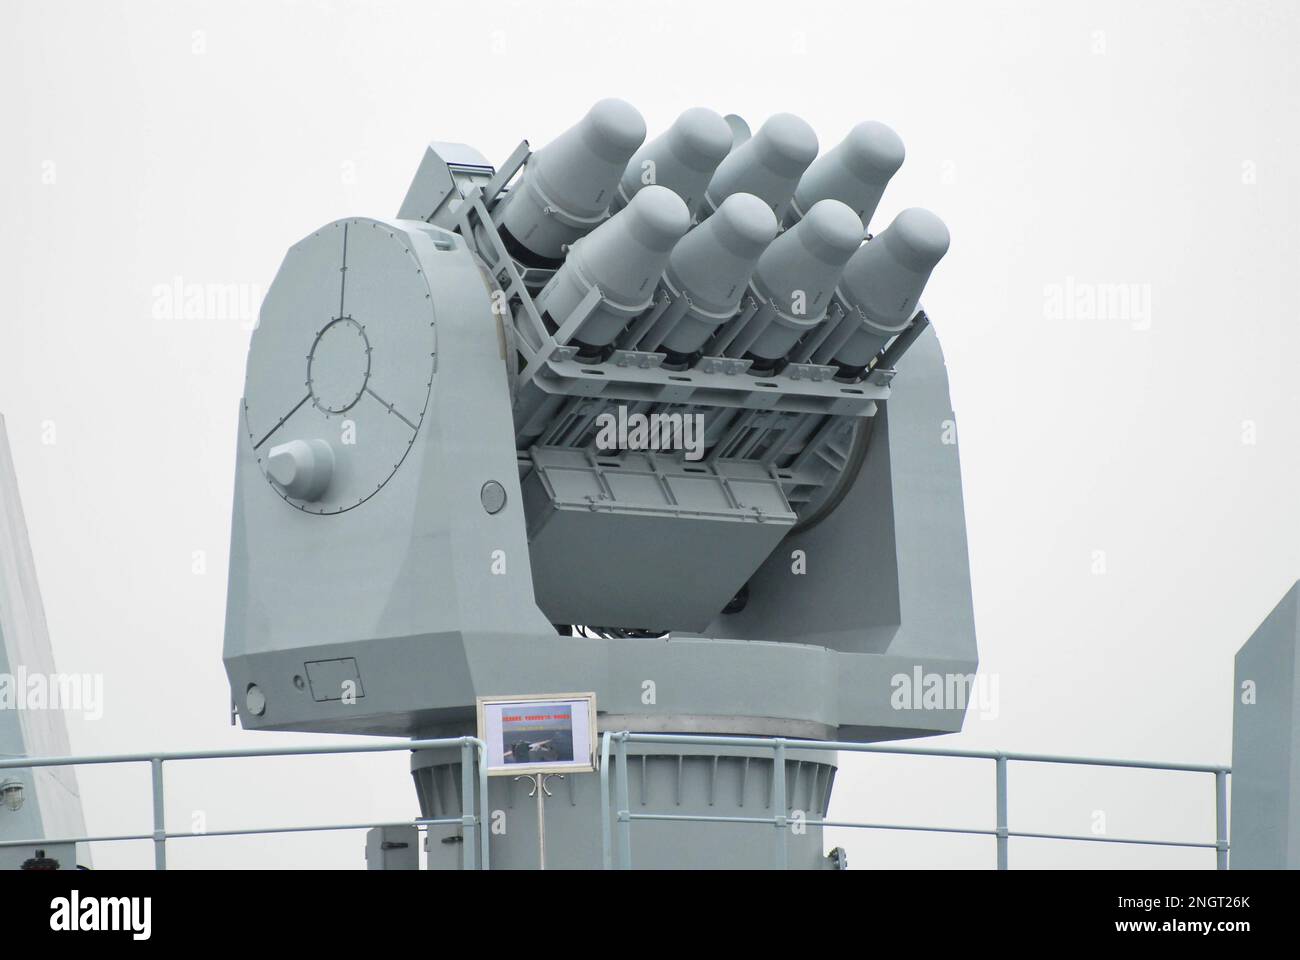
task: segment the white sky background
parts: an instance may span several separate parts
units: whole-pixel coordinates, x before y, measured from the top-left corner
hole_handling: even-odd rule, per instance
[[[897,128],[909,152],[874,221],[877,230],[904,206],[929,206],[949,223],[954,241],[925,298],[946,351],[959,426],[981,669],[998,679],[999,712],[936,744],[1203,762],[1230,760],[1232,655],[1300,573],[1300,387],[1296,384],[1300,183],[1300,16],[1292,3],[635,3],[6,3],[0,37],[0,285],[0,410],[6,415],[59,670],[105,675],[104,719],[68,721],[76,753],[313,742],[316,738],[232,731],[221,649],[237,412],[252,316],[159,317],[155,288],[177,282],[265,289],[291,243],[343,215],[393,216],[428,139],[463,140],[500,162],[522,137],[541,145],[607,94],[631,100],[655,133],[693,104],[741,114],[755,127],[773,111],[799,112],[829,148],[859,119],[879,119]],[[416,808],[403,753],[369,759],[225,762],[169,772],[169,826],[186,830],[201,810],[208,828],[409,818]],[[1212,777],[1012,767],[1012,828],[1088,834],[1101,810],[1109,835],[1213,840]],[[992,826],[992,764],[846,758],[837,787],[836,817]],[[173,865],[361,865],[360,834],[172,843]],[[855,866],[991,866],[991,839],[837,831]],[[1212,865],[1213,853],[1013,840],[1012,865]],[[80,774],[91,832],[148,829],[147,769]],[[1150,317],[1059,318],[1046,309],[1048,287],[1134,283],[1150,295]],[[97,847],[98,866],[151,864],[147,843]]]

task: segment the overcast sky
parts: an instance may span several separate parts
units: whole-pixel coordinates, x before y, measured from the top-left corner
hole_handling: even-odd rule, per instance
[[[906,206],[929,206],[949,224],[954,242],[924,298],[946,352],[959,431],[981,670],[998,682],[998,712],[935,744],[1217,763],[1230,760],[1233,653],[1300,574],[1299,254],[1300,250],[1300,14],[1292,3],[655,3],[9,2],[0,34],[0,285],[0,390],[59,669],[105,675],[104,718],[68,720],[75,753],[261,745],[314,739],[232,730],[221,653],[237,412],[255,305],[291,243],[343,215],[394,216],[428,139],[461,140],[499,162],[523,137],[540,146],[607,94],[633,102],[654,134],[690,105],[742,114],[754,126],[778,110],[806,117],[828,148],[860,119],[881,119],[901,133],[909,155],[877,212],[877,228]],[[170,826],[183,829],[201,812],[208,828],[411,817],[416,809],[403,753],[360,761],[254,761],[178,769],[168,776]],[[1101,811],[1109,835],[1213,840],[1212,777],[1013,767],[1010,809],[1014,828],[1089,834]],[[836,818],[992,826],[992,764],[846,758],[832,810]],[[360,834],[173,843],[173,865],[361,865]],[[991,839],[837,831],[855,866],[991,866]],[[1013,840],[1012,865],[1212,865],[1213,852]],[[82,772],[87,824],[94,833],[148,829],[147,773]],[[236,285],[247,309],[184,311],[168,289]],[[147,843],[97,847],[99,866],[151,864]]]

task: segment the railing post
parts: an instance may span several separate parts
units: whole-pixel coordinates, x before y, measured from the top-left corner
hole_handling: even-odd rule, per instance
[[[475,739],[474,744],[477,763],[479,794],[479,868],[486,871],[490,869],[489,850],[490,831],[489,786],[487,751],[486,745],[483,741]]]
[[[605,870],[612,869],[613,861],[609,769],[611,732],[607,730],[602,734],[599,772],[602,837],[602,865]]]
[[[785,741],[782,737],[774,740],[772,800],[776,832],[774,845],[775,869],[788,870],[788,852],[786,840],[787,821],[786,812],[785,747]]]
[[[166,870],[166,844],[163,761],[156,757],[150,760],[152,778],[153,820],[153,834],[155,870]]]
[[[631,869],[630,818],[630,811],[627,766],[627,740],[621,736],[617,738],[616,751],[616,781],[618,812],[617,811],[619,843],[619,869]]]
[[[996,826],[997,870],[1008,870],[1008,809],[1007,758],[1000,754],[996,759]]]
[[[476,816],[473,812],[473,798],[475,783],[473,775],[473,746],[467,737],[461,743],[462,841],[462,866],[464,870],[475,870],[475,857],[477,849]]]
[[[1228,854],[1229,848],[1227,810],[1227,775],[1225,770],[1216,770],[1215,774],[1216,794],[1216,870],[1228,870]]]

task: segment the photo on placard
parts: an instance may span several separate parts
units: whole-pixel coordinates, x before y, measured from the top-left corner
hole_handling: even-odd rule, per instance
[[[487,745],[487,767],[490,775],[520,775],[547,772],[580,772],[594,769],[595,727],[595,704],[594,693],[544,696],[478,697],[478,735]]]

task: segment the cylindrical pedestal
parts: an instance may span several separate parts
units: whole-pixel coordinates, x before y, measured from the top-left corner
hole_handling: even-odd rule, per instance
[[[771,749],[632,743],[627,748],[628,810],[634,815],[773,817],[773,762]],[[774,868],[778,828],[772,823],[634,820],[630,824],[631,866],[638,869]],[[603,865],[600,772],[546,777],[549,795],[544,798],[546,865],[548,869],[599,868]],[[780,830],[789,869],[818,869],[833,866],[824,854],[822,828],[807,823],[825,818],[836,769],[835,753],[786,749],[784,764],[787,826]],[[539,866],[538,819],[533,777],[493,776],[489,781],[490,866],[494,869],[535,869]],[[424,818],[460,817],[462,809],[460,755],[458,750],[425,750],[412,754],[412,770]],[[459,825],[430,826],[428,862],[430,869],[456,869],[462,863]],[[613,768],[609,772],[612,852],[618,867],[619,837],[617,775]]]

